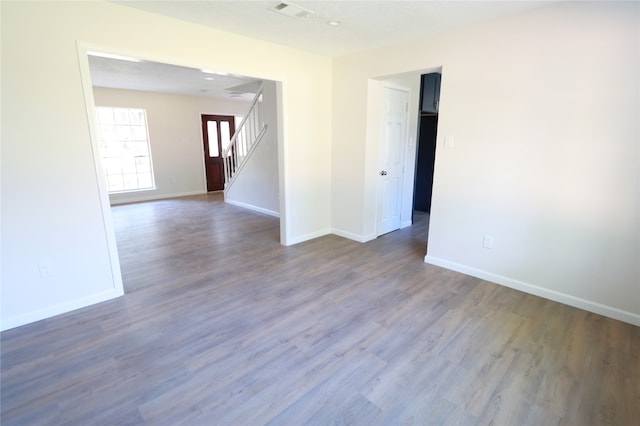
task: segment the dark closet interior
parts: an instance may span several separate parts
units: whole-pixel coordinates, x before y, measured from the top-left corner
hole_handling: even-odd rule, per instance
[[[441,73],[431,73],[421,75],[420,105],[419,130],[417,148],[416,169],[414,191],[414,210],[426,212],[430,212],[434,169],[440,89]]]

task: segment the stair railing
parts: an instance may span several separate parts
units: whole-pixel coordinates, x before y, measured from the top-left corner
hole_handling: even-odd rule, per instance
[[[250,109],[237,128],[226,149],[223,154],[225,181],[225,190],[228,189],[235,178],[246,162],[252,152],[265,134],[267,126],[264,121],[263,114],[263,107],[262,96],[263,88],[261,84],[252,102]]]

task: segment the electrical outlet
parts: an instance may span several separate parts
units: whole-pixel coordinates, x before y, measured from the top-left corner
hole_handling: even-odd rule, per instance
[[[54,275],[54,271],[53,264],[51,261],[46,261],[39,263],[38,267],[41,278],[46,278],[50,277]]]
[[[494,241],[494,237],[489,235],[485,235],[483,239],[483,248],[490,249],[494,248],[493,247]]]

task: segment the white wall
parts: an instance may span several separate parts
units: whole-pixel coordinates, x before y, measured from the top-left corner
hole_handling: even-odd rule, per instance
[[[264,81],[263,86],[263,118],[267,128],[265,134],[248,159],[229,188],[225,192],[225,202],[237,205],[274,216],[279,217],[279,183],[278,150],[278,126],[277,83],[272,81]]]
[[[375,168],[369,160],[373,139],[367,131],[367,111],[377,108],[368,91],[368,79],[442,66],[442,85],[433,196],[427,261],[640,325],[639,226],[639,58],[639,3],[600,3],[564,3],[390,47],[334,60],[333,85],[332,226],[362,239],[375,232]],[[493,250],[481,247],[484,234],[496,238]],[[454,136],[454,149],[442,148],[446,135]]]
[[[203,158],[203,148],[201,124],[201,114],[245,115],[251,103],[182,95],[93,87],[94,99],[97,106],[141,108],[146,110],[156,189],[109,195],[112,204],[205,193],[206,189]]]
[[[1,328],[6,329],[116,296],[121,292],[114,235],[110,221],[107,195],[99,190],[99,177],[96,173],[86,103],[93,104],[90,82],[86,91],[88,60],[77,51],[92,49],[190,67],[211,69],[283,82],[282,136],[278,143],[281,160],[281,232],[283,245],[330,232],[330,184],[326,176],[330,169],[331,107],[331,60],[326,58],[105,2],[1,2],[2,100],[2,215]],[[53,268],[53,276],[40,278],[39,264]]]

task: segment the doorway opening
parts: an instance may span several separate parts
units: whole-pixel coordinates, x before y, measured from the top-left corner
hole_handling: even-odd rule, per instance
[[[117,51],[105,54],[93,50],[90,46],[79,43],[78,52],[91,138],[98,189],[115,287],[123,294],[126,290],[123,283],[111,205],[136,202],[144,202],[206,193],[208,189],[203,158],[202,115],[219,116],[216,129],[222,140],[216,139],[215,148],[221,153],[225,133],[231,138],[235,130],[236,118],[245,115],[254,97],[253,89],[268,81],[270,89],[269,107],[264,112],[273,116],[272,153],[268,160],[268,171],[274,179],[270,186],[273,190],[280,230],[279,242],[286,241],[286,220],[284,208],[283,177],[284,159],[280,154],[283,142],[280,119],[282,115],[282,82],[193,68],[119,55]],[[147,118],[153,153],[155,184],[153,188],[133,194],[116,194],[110,197],[96,136],[96,111],[98,92],[103,104],[125,103],[133,107],[145,107],[141,103],[151,105],[147,109]],[[227,82],[216,89],[213,85],[216,80]],[[180,188],[180,183],[192,185],[186,190]],[[243,208],[251,209],[250,203],[245,201]],[[212,143],[206,151],[215,151]],[[148,72],[147,67],[159,72]],[[207,132],[207,143],[212,140]]]
[[[381,89],[376,89],[376,85],[408,91],[409,95],[407,130],[404,140],[404,156],[402,160],[403,173],[400,196],[400,229],[421,222],[420,230],[424,228],[424,222],[429,223],[436,155],[436,142],[440,95],[440,83],[442,68],[439,67],[383,77],[370,84],[369,93],[370,99],[369,106],[374,116],[376,109],[380,109],[379,115],[381,124],[380,136],[377,142],[378,152],[381,158],[379,165],[383,164],[382,158],[391,154],[385,147],[384,134],[386,100]],[[381,235],[380,219],[384,212],[381,206],[381,192],[384,186],[378,176],[377,186],[376,236]],[[428,238],[428,226],[423,239],[426,246]],[[388,170],[379,167],[378,174]]]
[[[437,131],[439,108],[441,72],[435,72],[420,75],[420,111],[418,121],[414,186],[413,197],[414,197],[413,210],[414,217],[418,215],[426,215],[428,220],[431,210],[434,171],[435,167]],[[428,244],[428,226],[427,228],[427,246]]]

